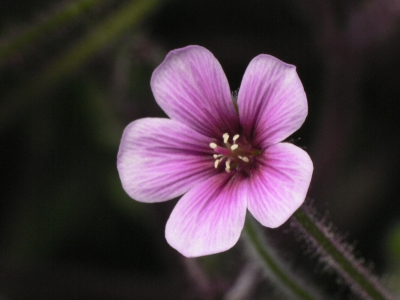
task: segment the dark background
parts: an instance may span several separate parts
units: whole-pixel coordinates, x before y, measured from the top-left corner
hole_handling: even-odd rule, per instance
[[[303,127],[292,136],[296,144],[306,148],[313,160],[315,169],[309,193],[317,210],[328,218],[350,243],[356,242],[356,254],[373,263],[375,273],[385,276],[387,284],[396,289],[400,274],[400,203],[399,198],[400,154],[400,1],[391,0],[347,1],[338,0],[270,1],[209,0],[203,1],[182,0],[156,1],[131,24],[118,31],[110,25],[126,20],[117,17],[120,12],[141,1],[93,0],[83,8],[77,6],[72,15],[64,20],[56,15],[77,2],[25,1],[0,2],[0,192],[0,299],[229,299],[237,277],[246,270],[246,257],[241,243],[225,253],[198,259],[186,259],[168,245],[164,237],[164,226],[176,200],[158,204],[144,204],[133,201],[123,192],[116,168],[116,156],[123,128],[136,118],[165,116],[152,97],[149,82],[152,71],[170,50],[192,44],[202,45],[214,53],[226,72],[232,90],[239,88],[242,75],[251,59],[261,53],[267,53],[296,66],[308,96],[310,114]],[[347,299],[347,290],[335,281],[311,255],[304,255],[304,245],[295,239],[289,225],[266,232],[293,266],[315,278],[322,289],[340,299]],[[245,299],[254,299],[269,294],[273,287],[258,276]]]

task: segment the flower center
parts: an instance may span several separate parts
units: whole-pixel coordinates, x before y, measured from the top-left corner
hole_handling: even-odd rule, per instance
[[[228,133],[224,133],[222,137],[223,137],[223,143],[218,144],[213,142],[208,145],[214,150],[213,156],[215,160],[214,165],[215,168],[220,168],[223,164],[225,167],[225,171],[229,173],[233,170],[242,171],[248,173],[253,163],[255,157],[259,155],[261,151],[257,149],[254,149],[244,136],[241,137],[239,134],[235,134],[232,138],[230,143],[230,137]]]

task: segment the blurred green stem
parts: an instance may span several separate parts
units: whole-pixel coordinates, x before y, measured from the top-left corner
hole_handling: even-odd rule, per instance
[[[286,264],[278,257],[267,243],[266,239],[259,227],[259,226],[252,218],[248,217],[245,224],[244,231],[244,238],[250,248],[251,253],[258,259],[260,260],[262,268],[269,279],[276,283],[286,295],[290,296],[294,299],[313,300],[322,299],[321,296],[317,296],[313,288],[303,282],[300,278],[296,277]]]
[[[123,32],[129,28],[131,28],[143,18],[160,0],[141,0],[139,1],[132,1],[124,6],[88,34],[82,41],[78,43],[57,60],[45,71],[43,75],[38,78],[38,81],[43,83],[47,86],[56,81],[60,78],[69,74],[75,70],[97,52],[106,47],[119,37]]]
[[[15,115],[19,113],[23,110],[27,111],[33,105],[38,105],[41,101],[45,101],[46,97],[41,97],[36,100],[35,98],[42,94],[45,90],[50,88],[77,69],[101,50],[109,45],[119,37],[126,29],[131,29],[151,11],[161,0],[132,0],[123,6],[112,15],[92,30],[79,42],[75,44],[49,66],[38,76],[33,78],[27,86],[19,89],[7,97],[6,102],[0,112],[0,128],[4,128],[7,123],[11,122]]]
[[[21,50],[47,34],[60,28],[60,26],[66,24],[71,20],[78,17],[82,14],[90,9],[95,5],[105,0],[82,0],[71,3],[68,3],[66,6],[54,13],[47,19],[36,24],[31,25],[24,31],[13,38],[5,38],[0,45],[0,63]]]
[[[394,299],[380,284],[377,278],[373,277],[367,269],[361,265],[360,261],[356,259],[349,248],[333,233],[317,219],[311,209],[304,206],[297,210],[293,216],[296,224],[302,232],[304,239],[313,245],[318,253],[323,257],[323,261],[329,264],[347,283],[350,288],[365,299],[383,300]]]

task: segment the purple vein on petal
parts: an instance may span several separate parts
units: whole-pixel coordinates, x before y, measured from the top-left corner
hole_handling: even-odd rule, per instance
[[[251,61],[244,75],[238,97],[238,104],[240,115],[241,123],[247,136],[252,137],[254,144],[263,148],[281,141],[300,128],[306,117],[308,109],[306,96],[302,85],[294,66],[286,64],[279,60],[269,55],[259,55]]]
[[[249,180],[248,189],[248,209],[257,220],[266,227],[277,227],[284,223],[304,201],[311,179],[313,168],[311,160],[307,153],[303,150],[289,143],[279,143],[271,146],[258,157],[258,167],[252,174]]]
[[[229,85],[221,66],[214,56],[207,49],[197,46],[191,46],[184,48],[175,50],[169,53],[164,61],[153,73],[151,81],[151,85],[154,96],[157,102],[170,118],[180,121],[199,132],[210,137],[220,137],[226,130],[238,129],[239,124],[238,117],[232,101]]]
[[[132,122],[125,130],[121,142],[118,158],[118,168],[122,184],[127,193],[134,199],[145,202],[156,202],[168,200],[181,195],[197,184],[203,181],[217,172],[213,165],[214,161],[209,148],[209,138],[178,122],[168,119],[147,118]]]
[[[189,257],[196,256],[206,255],[224,251],[232,247],[237,241],[243,228],[246,211],[246,198],[241,187],[240,181],[236,177],[227,176],[224,172],[209,178],[204,182],[192,189],[179,200],[170,217],[167,223],[166,230],[166,237],[168,242],[181,253]]]

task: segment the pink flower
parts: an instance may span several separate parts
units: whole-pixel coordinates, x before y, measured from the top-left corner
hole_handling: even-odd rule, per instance
[[[264,226],[274,228],[284,223],[304,201],[311,179],[313,164],[307,153],[293,144],[281,142],[301,127],[308,113],[307,99],[301,82],[294,67],[263,53],[252,60],[246,70],[236,99],[232,99],[229,85],[221,66],[211,52],[201,46],[189,46],[170,52],[162,63],[154,72],[151,79],[151,87],[156,101],[170,118],[148,118],[136,120],[128,125],[123,134],[118,155],[118,170],[124,189],[133,199],[149,203],[165,201],[184,194],[173,210],[166,225],[166,238],[169,244],[185,256],[191,257],[217,253],[231,248],[238,240],[245,222],[246,208]]]

